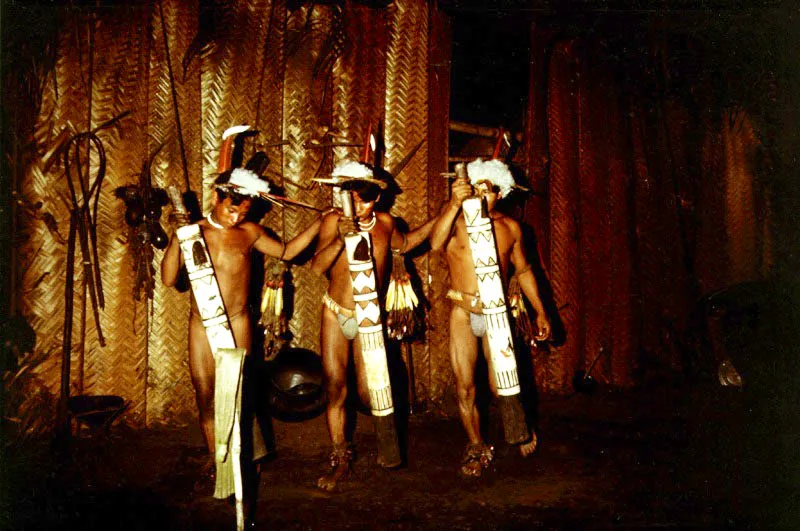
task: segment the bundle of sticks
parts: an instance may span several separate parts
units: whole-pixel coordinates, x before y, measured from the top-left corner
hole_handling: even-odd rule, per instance
[[[392,271],[385,301],[387,332],[390,338],[399,340],[414,337],[416,333],[420,331],[421,325],[417,310],[419,304],[419,300],[413,289],[410,276],[405,267],[405,261],[402,255],[392,253]]]
[[[259,325],[264,329],[264,350],[265,360],[269,361],[275,358],[287,340],[288,326],[288,320],[284,311],[284,286],[287,269],[285,263],[279,260],[275,260],[265,268],[265,276],[261,300]]]

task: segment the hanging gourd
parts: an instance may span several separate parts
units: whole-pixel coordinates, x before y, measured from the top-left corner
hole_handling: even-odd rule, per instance
[[[163,147],[163,143],[149,158],[143,162],[138,184],[119,187],[115,190],[115,196],[123,201],[126,207],[124,218],[129,228],[128,241],[131,247],[134,263],[134,275],[133,296],[136,301],[141,300],[142,293],[148,299],[153,299],[155,268],[153,264],[154,256],[154,249],[162,250],[167,247],[169,239],[160,222],[163,207],[170,201],[165,190],[151,185],[151,163]]]

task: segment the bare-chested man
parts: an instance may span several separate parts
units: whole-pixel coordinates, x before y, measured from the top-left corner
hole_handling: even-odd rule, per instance
[[[358,335],[358,324],[355,318],[353,292],[344,240],[344,235],[357,230],[354,221],[337,211],[324,216],[317,252],[312,263],[312,270],[320,274],[325,274],[329,280],[329,288],[323,300],[321,336],[322,357],[328,399],[327,410],[327,424],[333,448],[330,460],[330,470],[318,480],[318,487],[330,491],[349,474],[353,454],[345,434],[346,422],[347,372],[352,347],[357,377],[358,394],[364,404],[370,404]],[[371,167],[363,163],[348,162],[336,167],[334,174],[359,165],[349,177],[363,176],[363,180],[354,180],[342,185],[352,192],[354,213],[358,219],[358,231],[370,232],[379,291],[385,290],[386,269],[391,248],[403,252],[412,249],[424,241],[430,233],[435,219],[430,220],[419,228],[405,235],[396,228],[395,219],[388,213],[375,211],[375,207],[380,197],[381,187],[373,175]]]
[[[268,185],[254,173],[245,169],[238,168],[221,174],[214,183],[213,208],[205,218],[199,222],[215,271],[216,277],[237,347],[246,348],[249,355],[251,344],[251,320],[248,308],[248,297],[252,251],[256,250],[268,256],[290,260],[306,248],[319,233],[322,221],[318,219],[286,244],[267,235],[261,226],[245,219],[259,192],[268,192]],[[211,456],[215,449],[214,414],[215,361],[197,306],[193,297],[190,320],[189,349],[189,364],[204,437]],[[165,286],[175,286],[184,259],[174,233],[161,262],[161,278]]]
[[[477,160],[467,166],[469,179],[456,179],[451,186],[451,201],[434,226],[431,236],[431,249],[436,250],[445,249],[451,280],[451,289],[446,296],[453,302],[450,319],[450,354],[456,382],[459,413],[469,441],[460,472],[466,476],[479,476],[493,458],[493,449],[484,442],[480,429],[479,414],[475,399],[475,371],[478,353],[478,337],[482,337],[484,355],[489,363],[489,350],[486,337],[481,305],[478,296],[478,285],[464,218],[460,214],[463,200],[478,194],[485,199],[494,230],[498,257],[505,285],[508,279],[509,259],[513,265],[521,288],[536,312],[537,339],[543,340],[550,336],[550,325],[540,298],[535,278],[527,259],[520,225],[514,220],[495,210],[496,203],[511,191],[514,181],[510,172],[500,160],[483,161]],[[529,455],[536,449],[537,439],[534,431],[530,441],[519,446],[523,456]],[[490,370],[491,389],[496,395],[496,386]]]

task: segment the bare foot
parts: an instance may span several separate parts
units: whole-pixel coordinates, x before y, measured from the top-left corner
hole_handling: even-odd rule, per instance
[[[329,472],[320,477],[317,482],[317,487],[323,490],[330,492],[334,490],[339,482],[347,479],[351,471],[351,463],[353,459],[353,451],[349,446],[344,445],[339,447],[335,447],[329,457]]]
[[[323,490],[330,492],[334,490],[339,482],[347,479],[350,473],[350,468],[349,464],[341,464],[332,470],[331,472],[320,477],[317,482],[317,487]]]
[[[209,491],[214,492],[215,486],[215,477],[216,465],[213,459],[212,460],[209,456],[204,462],[199,471],[198,477],[194,485],[194,493],[205,495]]]
[[[533,432],[530,440],[527,442],[519,445],[520,453],[523,457],[528,457],[534,453],[538,446],[538,438],[535,432]]]
[[[489,467],[494,457],[494,449],[490,446],[483,443],[478,443],[474,444],[468,444],[465,452],[459,472],[464,477],[480,477],[485,469]]]
[[[401,461],[394,463],[387,463],[382,455],[379,454],[376,459],[376,463],[383,468],[390,470],[398,468],[402,463]]]

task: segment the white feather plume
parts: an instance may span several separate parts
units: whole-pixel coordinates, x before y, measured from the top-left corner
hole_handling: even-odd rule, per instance
[[[487,160],[483,160],[479,158],[471,162],[467,166],[467,171],[470,181],[473,186],[483,181],[488,181],[500,188],[499,197],[501,198],[506,197],[516,183],[507,165],[500,160],[495,159]]]
[[[258,177],[258,175],[251,171],[243,168],[235,168],[232,172],[228,183],[238,194],[255,197],[262,193],[268,194],[270,189],[268,182]]]
[[[332,177],[368,178],[373,178],[373,171],[367,164],[351,160],[342,162],[336,165],[331,174]]]

